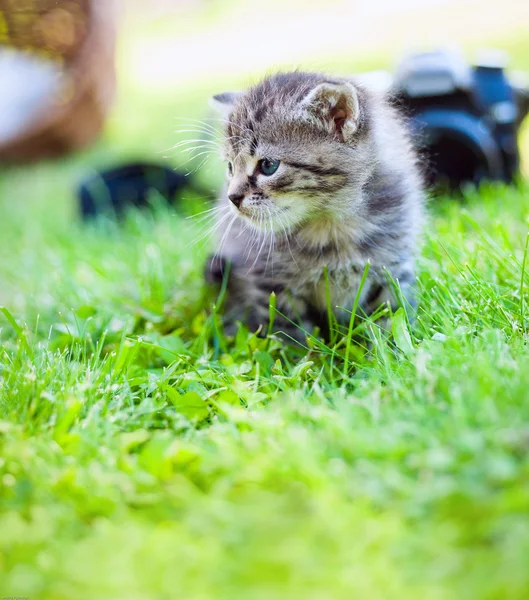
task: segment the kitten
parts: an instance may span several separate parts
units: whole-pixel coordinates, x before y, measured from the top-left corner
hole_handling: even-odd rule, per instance
[[[310,73],[294,72],[272,76],[243,93],[221,94],[213,99],[225,116],[224,158],[228,161],[228,182],[219,202],[217,214],[221,230],[216,253],[208,262],[207,279],[219,283],[230,262],[227,295],[227,317],[229,321],[243,320],[253,329],[268,327],[270,293],[275,291],[277,307],[288,318],[276,320],[275,328],[298,340],[304,340],[303,331],[289,320],[310,331],[313,325],[324,326],[327,322],[327,301],[325,267],[328,271],[331,304],[338,322],[347,325],[367,261],[371,266],[359,299],[360,310],[369,315],[386,302],[395,308],[398,303],[394,282],[398,281],[403,297],[413,306],[414,262],[423,221],[424,193],[415,155],[401,119],[387,101],[352,80]]]

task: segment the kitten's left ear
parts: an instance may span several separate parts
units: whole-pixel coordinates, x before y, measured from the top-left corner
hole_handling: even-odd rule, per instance
[[[234,107],[237,100],[241,94],[240,92],[228,92],[213,96],[210,101],[210,105],[215,109],[218,114],[227,119],[228,119]]]
[[[346,82],[341,84],[327,83],[322,83],[312,90],[302,102],[303,109],[310,119],[325,127],[334,137],[341,141],[349,141],[357,130],[360,113],[358,94],[353,84]]]

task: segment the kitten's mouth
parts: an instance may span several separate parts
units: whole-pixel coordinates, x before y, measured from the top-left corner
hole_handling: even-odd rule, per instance
[[[247,220],[254,222],[261,221],[268,216],[267,214],[268,212],[265,207],[261,204],[254,203],[246,201],[243,201],[236,209],[236,211],[239,215]]]

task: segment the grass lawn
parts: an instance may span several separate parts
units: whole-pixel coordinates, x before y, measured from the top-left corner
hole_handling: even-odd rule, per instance
[[[0,596],[25,596],[38,600],[263,599],[520,599],[529,597],[529,185],[490,187],[433,203],[419,274],[420,309],[416,327],[410,333],[403,318],[395,320],[397,350],[380,336],[374,323],[365,322],[361,329],[374,340],[372,353],[353,347],[346,362],[344,344],[302,350],[287,347],[274,338],[258,339],[242,327],[235,339],[224,338],[219,317],[211,311],[217,298],[203,286],[201,271],[209,247],[192,243],[197,233],[182,214],[154,200],[153,215],[132,213],[121,227],[109,221],[86,227],[73,217],[72,185],[86,169],[138,151],[143,139],[149,148],[163,149],[167,115],[201,116],[191,93],[174,105],[167,96],[154,105],[139,94],[129,109],[118,110],[98,147],[62,163],[6,171],[0,175],[0,306],[0,448]],[[152,110],[132,125],[134,111],[144,101]],[[522,63],[529,45],[521,42],[515,60]],[[199,200],[186,204],[199,212]]]

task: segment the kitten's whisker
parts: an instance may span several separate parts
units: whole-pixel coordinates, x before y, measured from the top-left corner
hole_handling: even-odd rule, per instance
[[[221,149],[216,146],[208,144],[201,144],[197,145],[193,145],[181,146],[177,149],[182,153],[190,153],[196,150],[203,150],[218,154]]]
[[[181,128],[176,130],[177,131],[194,130],[199,131],[202,133],[206,132],[211,135],[216,134],[214,135],[222,136],[222,129],[214,127],[208,124],[204,124],[199,122],[188,121]]]
[[[210,236],[229,218],[232,213],[228,212],[215,222],[213,226],[209,228],[206,232],[202,233],[196,240],[191,243],[191,245],[202,240],[203,239]]]
[[[212,137],[209,133],[194,129],[182,129],[174,132],[179,135],[188,133],[197,134],[203,134],[200,139],[205,142],[213,143],[218,145],[222,144],[221,138]]]
[[[195,214],[186,217],[186,220],[195,220],[195,224],[196,223],[196,219],[200,218],[202,219],[207,218],[204,216],[211,216],[211,213],[220,211],[223,207],[215,206],[213,207],[205,210]]]
[[[299,266],[296,261],[291,248],[289,238],[289,233],[286,228],[281,217],[278,216],[278,220],[285,234],[285,238],[286,240],[288,249],[291,257],[299,272]]]
[[[250,230],[250,234],[249,239],[247,243],[245,257],[245,262],[249,262],[247,261],[250,260],[251,256],[258,234],[256,230],[250,225],[248,225],[248,226]]]
[[[208,151],[204,152],[205,151],[198,153],[197,154],[190,157],[180,166],[184,167],[193,162],[198,158],[201,156],[205,155],[205,159],[201,162],[199,166],[197,167],[192,171],[190,172],[195,172],[204,165],[206,161],[210,158],[211,154],[216,154]]]
[[[246,222],[242,221],[243,227],[235,238],[236,239],[240,238],[247,230],[248,228],[248,224],[247,226]]]
[[[268,216],[270,227],[271,240],[270,241],[267,257],[265,268],[265,273],[266,273],[271,254],[272,256],[272,276],[274,271],[273,266],[273,257],[274,255],[273,250],[275,250],[275,236],[272,224],[272,216],[270,208],[267,206],[266,208]]]
[[[215,214],[210,213],[206,214],[200,213],[202,214],[191,216],[186,219],[193,221],[192,224],[194,226],[198,226],[208,222],[215,218]],[[222,214],[220,210],[214,209],[218,212],[217,219]]]
[[[209,159],[211,155],[207,155],[204,160],[197,165],[196,168],[189,171],[186,173],[189,175],[193,174],[202,169]],[[187,161],[187,163],[191,161]]]
[[[176,120],[180,120],[190,125],[195,125],[204,127],[207,130],[218,135],[222,135],[222,131],[218,128],[206,122],[205,120],[188,118],[176,117]]]
[[[212,236],[220,226],[222,224],[222,220],[218,220],[220,221],[216,223],[198,236],[195,241],[191,243],[192,246],[195,242],[199,242],[206,238],[208,238]]]
[[[265,231],[265,235],[263,236],[263,240],[260,245],[258,249],[257,254],[254,261],[249,269],[247,273],[247,275],[249,274],[256,264],[260,256],[266,242],[267,238],[266,224],[262,215],[260,215],[259,219],[259,223],[260,227],[264,226]]]
[[[209,145],[213,147],[217,147],[221,148],[223,144],[220,140],[217,140],[209,138],[186,138],[176,143],[199,143],[205,145]]]
[[[232,219],[228,225],[222,237],[217,250],[214,255],[214,259],[221,256],[222,252],[222,251],[227,240],[231,230],[234,224],[237,219],[237,214],[234,214]]]
[[[190,153],[196,151],[203,151],[210,152],[214,154],[218,154],[218,149],[210,146],[204,145],[195,145],[195,146],[184,148],[183,147],[179,149],[181,154],[186,153]]]
[[[207,154],[215,154],[216,156],[217,152],[216,151],[209,149],[204,150],[202,149],[201,151],[197,153],[190,156],[188,160],[193,160],[199,157],[200,156]],[[199,148],[194,148],[191,150],[196,150]]]
[[[191,138],[189,139],[181,140],[173,145],[173,146],[167,149],[167,151],[176,149],[182,146],[196,143],[197,144],[216,144],[215,142],[198,138]]]
[[[211,147],[203,146],[196,146],[189,150],[189,152],[201,150],[205,150],[210,152],[218,156],[219,150]],[[166,151],[166,154],[170,154],[172,156],[184,156],[184,152],[187,150],[183,147],[179,147],[181,148],[176,148]]]
[[[250,248],[249,250],[250,243],[253,238],[255,230],[250,225],[246,220],[243,220],[244,226],[245,227],[244,232],[249,231],[249,235],[247,237],[246,245],[244,250],[245,254],[245,262],[248,260],[249,256]]]
[[[259,241],[259,229],[249,224],[249,227],[251,231],[251,236],[250,238],[251,244],[248,250],[247,257],[246,255],[246,260],[250,259],[252,253],[255,245],[257,245]]]
[[[248,237],[244,253],[244,259],[245,265],[250,259],[254,243],[255,230],[254,230],[249,226],[247,226],[247,230],[249,230],[250,234]]]

